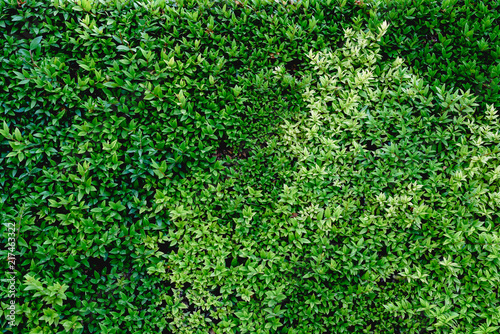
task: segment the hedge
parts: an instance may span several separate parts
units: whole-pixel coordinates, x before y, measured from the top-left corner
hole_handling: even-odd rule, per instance
[[[0,1],[0,42],[4,47],[0,59],[0,166],[3,278],[0,327],[15,333],[412,333],[487,333],[496,331],[499,320],[498,275],[499,138],[498,123],[500,56],[498,1],[305,1],[294,3],[223,1],[134,2],[130,1]],[[16,302],[15,321],[10,321],[11,301]],[[14,295],[9,291],[13,270],[16,278]]]

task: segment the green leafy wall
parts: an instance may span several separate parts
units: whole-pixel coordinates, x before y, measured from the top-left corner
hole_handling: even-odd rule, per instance
[[[147,4],[140,2],[0,2],[0,42],[4,45],[0,60],[0,135],[0,212],[3,233],[1,255],[7,259],[10,245],[8,223],[14,223],[17,284],[15,333],[245,333],[324,333],[328,332],[391,333],[453,332],[491,332],[498,323],[498,134],[493,106],[498,107],[498,1],[459,2],[417,1],[390,2],[319,1],[294,4],[230,2],[180,2],[171,7],[160,1]],[[388,87],[390,94],[369,96],[343,81],[335,98],[345,102],[354,93],[362,98],[347,117],[335,114],[341,102],[329,101],[320,110],[328,122],[321,124],[309,114],[329,94],[337,60],[327,57],[328,51],[349,50],[343,29],[377,31],[383,20],[390,26],[379,42],[378,60],[370,65],[373,87]],[[399,56],[405,61],[403,74],[384,74]],[[2,328],[7,328],[8,302],[6,291],[2,291]],[[343,69],[349,73],[363,64],[358,62]],[[3,273],[8,271],[8,261],[2,261]]]

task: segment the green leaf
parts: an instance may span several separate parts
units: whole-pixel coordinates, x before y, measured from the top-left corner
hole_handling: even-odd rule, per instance
[[[31,41],[30,46],[30,50],[34,50],[39,46],[42,39],[42,36],[40,36],[35,38]]]
[[[112,88],[119,87],[119,85],[118,84],[114,82],[108,81],[109,82],[105,82],[103,85],[107,87]]]
[[[9,129],[7,124],[4,120],[3,122],[3,128],[4,129],[0,130],[0,135],[1,135],[5,138],[9,139],[10,137]]]
[[[42,327],[38,326],[30,330],[29,334],[44,334],[44,329],[43,331]]]
[[[118,51],[125,51],[123,52],[127,51],[130,51],[130,48],[124,45],[119,45],[117,48]]]
[[[29,246],[26,241],[22,238],[20,237],[17,242],[18,242],[19,246],[27,248],[29,248]]]
[[[14,137],[15,137],[17,141],[22,141],[22,139],[23,139],[20,131],[19,128],[16,128],[14,133]]]

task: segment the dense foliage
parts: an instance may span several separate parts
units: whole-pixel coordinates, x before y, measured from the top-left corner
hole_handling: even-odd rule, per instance
[[[500,53],[498,1],[306,1],[290,4],[236,1],[138,2],[80,0],[76,2],[0,1],[0,86],[0,175],[1,257],[16,254],[16,319],[11,330],[16,333],[427,333],[488,333],[498,330],[500,303],[498,298],[499,276],[500,137],[498,124]],[[0,327],[9,328],[9,290],[2,290]],[[9,279],[9,261],[2,261],[2,279]],[[15,224],[15,243],[10,238],[9,224]]]
[[[387,20],[391,26],[391,32],[384,37],[380,44],[385,57],[392,58],[398,55],[402,57],[429,83],[438,86],[445,84],[451,88],[471,90],[483,110],[491,103],[500,108],[500,26],[499,17],[500,5],[499,1],[451,0],[435,1],[417,0],[387,1],[381,0],[374,9],[370,10],[370,24],[374,25],[379,24],[381,20]]]

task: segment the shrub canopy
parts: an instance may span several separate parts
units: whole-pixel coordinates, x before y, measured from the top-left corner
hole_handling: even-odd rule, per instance
[[[497,330],[499,319],[498,237],[500,194],[498,95],[499,72],[498,1],[304,1],[285,6],[279,3],[186,1],[168,5],[164,2],[86,1],[22,2],[1,0],[0,5],[0,86],[0,211],[3,256],[16,255],[15,261],[4,261],[2,279],[10,279],[9,271],[16,270],[16,315],[12,329],[16,333],[364,333],[489,333]],[[2,291],[1,328],[11,327],[9,291]]]

